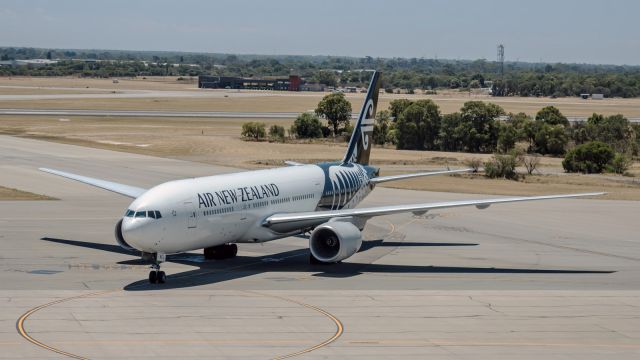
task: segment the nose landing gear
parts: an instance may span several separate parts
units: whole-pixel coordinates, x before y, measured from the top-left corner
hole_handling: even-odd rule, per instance
[[[151,266],[152,270],[150,271],[148,279],[149,279],[149,283],[154,284],[162,284],[166,282],[166,275],[164,271],[160,271],[160,267],[162,262],[166,261],[166,255],[161,253],[157,253],[153,258],[153,262]]]

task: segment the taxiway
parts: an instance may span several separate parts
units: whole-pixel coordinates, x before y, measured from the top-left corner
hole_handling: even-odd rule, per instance
[[[162,268],[168,273],[168,284],[152,286],[146,283],[147,267],[115,245],[112,229],[131,199],[37,171],[43,166],[145,187],[172,179],[237,171],[231,168],[5,136],[0,136],[0,185],[48,195],[60,199],[47,201],[1,201],[0,209],[0,358],[185,358],[276,358],[280,357],[382,359],[394,357],[425,359],[529,358],[566,359],[637,358],[640,354],[640,247],[637,222],[640,202],[580,199],[502,205],[483,210],[465,208],[436,211],[418,217],[407,214],[372,219],[366,230],[363,250],[345,262],[330,266],[309,266],[306,239],[296,237],[259,245],[241,245],[238,258],[224,261],[204,261],[199,253],[175,255]],[[377,188],[362,206],[477,198],[481,196]]]

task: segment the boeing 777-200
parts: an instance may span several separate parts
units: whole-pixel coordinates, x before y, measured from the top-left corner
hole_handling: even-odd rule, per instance
[[[369,165],[374,120],[380,86],[380,72],[374,72],[365,100],[351,136],[346,153],[341,161],[305,165],[289,161],[285,167],[171,181],[146,189],[45,168],[40,170],[115,192],[135,199],[116,224],[115,237],[120,246],[133,252],[139,251],[142,257],[151,261],[152,267],[149,277],[150,283],[164,283],[167,275],[159,269],[167,254],[203,249],[206,259],[222,259],[236,256],[238,243],[261,243],[309,232],[310,261],[316,263],[336,263],[348,258],[358,251],[362,243],[362,232],[368,219],[378,216],[407,212],[421,214],[430,210],[473,205],[482,210],[493,204],[601,195],[603,193],[590,193],[524,197],[516,197],[398,205],[363,208],[355,208],[379,183],[415,177],[465,172],[469,169],[386,176],[379,176],[379,169]]]

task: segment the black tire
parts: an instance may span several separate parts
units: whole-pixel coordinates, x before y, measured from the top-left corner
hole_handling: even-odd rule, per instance
[[[212,260],[216,259],[216,247],[211,247],[209,248],[205,248],[203,253],[206,260]]]
[[[238,249],[236,244],[225,244],[221,245],[207,248],[204,249],[204,256],[206,260],[221,260],[229,258],[236,257]]]
[[[164,284],[166,281],[166,275],[164,271],[159,271],[157,275],[157,283],[162,284]]]
[[[228,250],[227,258],[232,258],[236,256],[238,251],[238,248],[236,244],[229,244],[228,246],[227,244]]]
[[[155,271],[150,271],[149,276],[149,283],[153,284],[157,283],[158,278],[157,277],[157,272]]]

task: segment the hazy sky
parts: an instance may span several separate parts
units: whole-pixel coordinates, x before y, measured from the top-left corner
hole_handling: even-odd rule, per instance
[[[226,53],[328,55],[467,59],[496,59],[496,44],[504,43],[506,60],[623,64],[640,64],[640,1],[608,0],[483,0],[398,0],[394,1],[362,0],[256,0],[210,1],[118,0],[91,1],[85,0],[0,0],[0,46],[150,50],[169,50]]]

